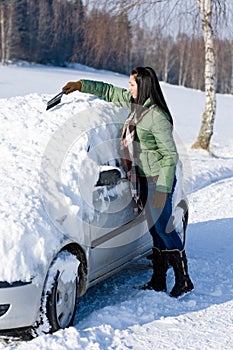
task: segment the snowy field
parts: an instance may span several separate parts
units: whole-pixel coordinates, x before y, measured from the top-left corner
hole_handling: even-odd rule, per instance
[[[233,348],[233,184],[233,95],[217,95],[217,113],[212,148],[213,156],[199,150],[191,150],[190,146],[195,140],[200,127],[202,113],[204,106],[204,92],[163,84],[161,85],[174,118],[176,136],[184,153],[187,176],[186,181],[189,194],[190,208],[190,217],[186,249],[189,260],[189,271],[196,289],[179,300],[170,298],[167,294],[150,291],[142,291],[135,288],[150,279],[151,269],[148,260],[142,259],[133,263],[126,269],[102,283],[91,288],[79,301],[74,326],[51,335],[43,335],[29,342],[18,341],[0,337],[0,349],[16,350],[45,350],[80,349],[95,350],[126,349],[145,350],[149,349],[216,350]],[[18,219],[11,226],[17,234],[23,231],[28,216],[37,218],[37,200],[33,195],[38,184],[27,183],[23,176],[20,188],[13,189],[19,196],[16,204],[7,189],[11,187],[15,178],[25,173],[19,159],[23,160],[24,170],[33,177],[38,169],[39,159],[34,156],[43,154],[43,148],[49,140],[49,132],[57,128],[74,113],[78,113],[89,107],[106,109],[106,103],[92,96],[76,92],[62,98],[62,103],[52,110],[45,112],[46,102],[56,94],[69,80],[88,79],[101,80],[128,88],[128,77],[114,73],[90,69],[80,66],[75,69],[63,69],[39,66],[4,67],[0,66],[0,108],[1,128],[0,133],[1,155],[0,159],[1,203],[0,209],[1,235],[5,232],[12,216]],[[12,247],[8,246],[0,247],[1,261],[0,274],[14,274],[9,265],[2,264],[2,258]],[[27,227],[30,235],[30,227],[38,226],[46,232],[46,223],[42,211],[38,222],[30,222]],[[172,287],[174,280],[172,271],[168,272],[168,290]],[[5,162],[10,162],[11,174],[5,171]],[[37,242],[35,254],[40,254],[40,242]],[[30,242],[22,242],[20,246],[22,250]],[[47,233],[51,235],[51,244],[57,244],[52,239],[52,233]],[[28,195],[33,199],[25,202]],[[23,206],[28,202],[27,211]],[[21,139],[21,143],[16,142]]]

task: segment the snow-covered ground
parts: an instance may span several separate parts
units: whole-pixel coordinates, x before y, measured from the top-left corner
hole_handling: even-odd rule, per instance
[[[233,144],[232,136],[233,118],[233,95],[217,95],[218,106],[212,147],[213,157],[200,150],[191,150],[190,146],[195,139],[199,130],[204,103],[204,94],[199,91],[161,84],[174,118],[176,135],[185,157],[186,179],[190,203],[190,217],[186,249],[189,260],[189,270],[196,289],[179,300],[170,298],[167,294],[150,291],[142,291],[135,288],[150,279],[151,269],[147,260],[143,259],[133,263],[126,269],[102,283],[93,287],[80,299],[73,327],[59,331],[52,335],[41,336],[29,342],[0,338],[0,349],[18,350],[31,349],[55,350],[68,349],[115,349],[119,350],[128,349],[144,350],[149,349],[233,349],[233,261],[232,257],[233,245]],[[77,70],[53,68],[38,66],[0,67],[0,107],[1,129],[0,137],[1,151],[1,206],[0,219],[6,226],[1,226],[1,235],[7,228],[7,224],[13,215],[17,220],[11,228],[21,233],[26,225],[30,237],[30,228],[37,227],[47,232],[46,220],[42,212],[40,220],[27,223],[27,217],[37,218],[38,213],[38,199],[33,196],[39,183],[29,182],[25,185],[23,177],[19,188],[11,188],[17,194],[19,199],[15,204],[6,189],[14,185],[14,176],[19,177],[26,172],[30,179],[35,179],[39,168],[39,156],[45,151],[40,148],[48,142],[51,130],[55,130],[73,114],[90,107],[105,109],[106,103],[92,96],[76,92],[68,96],[64,96],[60,105],[50,111],[45,111],[47,101],[56,94],[67,81],[81,78],[103,80],[124,87],[128,87],[128,77],[110,72],[98,71],[81,67]],[[171,288],[174,281],[172,271],[168,273],[168,287]],[[8,246],[0,247],[1,258],[12,247]],[[5,162],[10,162],[11,173],[4,173]],[[42,248],[38,241],[34,253],[39,255]],[[31,242],[21,240],[21,248]],[[5,266],[4,272],[12,271]],[[28,208],[23,207],[25,203],[29,204]],[[22,143],[16,143],[21,138]]]

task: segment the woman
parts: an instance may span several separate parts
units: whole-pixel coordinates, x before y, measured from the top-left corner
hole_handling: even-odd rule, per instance
[[[66,95],[77,90],[81,92],[93,94],[110,102],[114,102],[130,109],[130,114],[122,131],[122,146],[126,152],[125,160],[128,167],[127,171],[132,182],[136,179],[134,175],[139,177],[140,191],[140,200],[145,208],[148,224],[154,243],[152,259],[153,263],[153,274],[151,280],[142,289],[153,289],[157,291],[167,291],[166,282],[166,276],[169,264],[173,267],[175,276],[175,284],[170,292],[170,296],[177,297],[192,290],[194,287],[188,273],[187,260],[184,248],[178,232],[171,224],[172,210],[172,197],[176,183],[176,169],[178,157],[172,131],[173,120],[162,93],[159,82],[155,73],[151,67],[137,67],[130,72],[129,91],[106,83],[87,80],[82,80],[75,82],[68,82],[62,89]],[[136,187],[134,195],[138,201],[138,192]]]

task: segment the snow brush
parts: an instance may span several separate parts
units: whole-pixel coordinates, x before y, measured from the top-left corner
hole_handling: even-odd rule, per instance
[[[48,110],[55,106],[61,102],[61,99],[64,93],[65,92],[61,92],[58,94],[50,100],[47,102],[47,106],[46,110]]]

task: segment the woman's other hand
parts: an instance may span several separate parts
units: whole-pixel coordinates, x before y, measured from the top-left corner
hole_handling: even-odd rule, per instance
[[[153,199],[153,207],[156,208],[162,208],[160,209],[164,208],[167,198],[167,193],[163,192],[160,192],[156,191]]]

